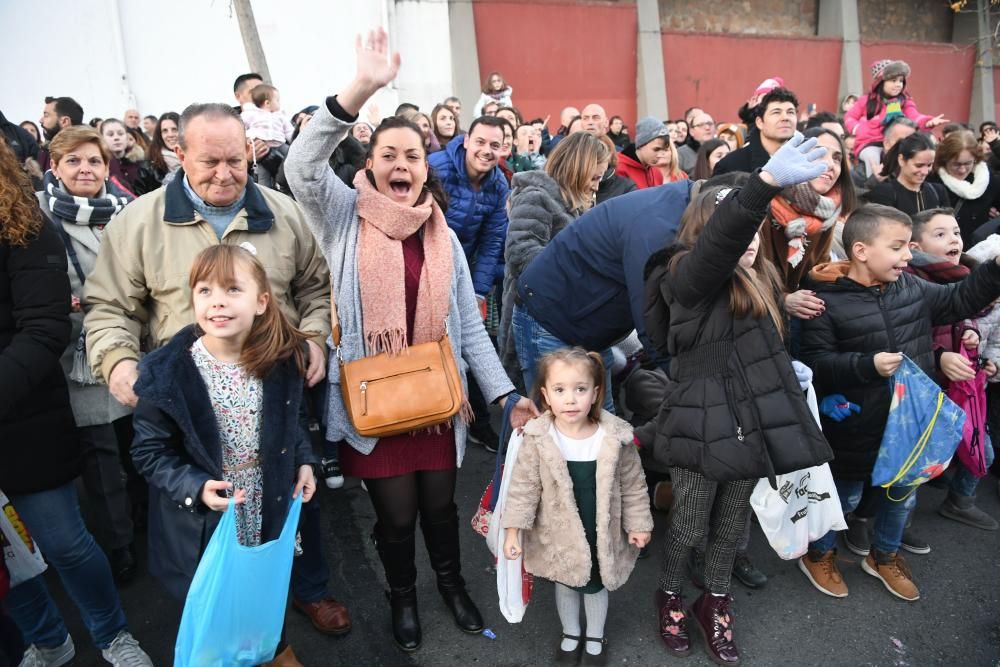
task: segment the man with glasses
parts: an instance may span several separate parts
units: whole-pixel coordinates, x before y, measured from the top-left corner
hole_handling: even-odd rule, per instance
[[[715,167],[714,175],[738,171],[750,173],[764,166],[775,152],[794,135],[797,126],[799,102],[794,93],[784,88],[775,88],[762,98],[759,106],[760,112],[755,121],[758,133],[750,138],[746,145],[723,158]]]
[[[716,125],[712,117],[708,114],[701,110],[695,109],[688,122],[689,130],[687,142],[678,149],[679,164],[681,169],[690,174],[693,170],[697,160],[697,153],[701,144],[715,137]]]

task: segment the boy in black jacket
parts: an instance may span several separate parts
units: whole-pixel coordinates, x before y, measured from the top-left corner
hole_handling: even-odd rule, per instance
[[[826,312],[803,324],[801,360],[812,368],[819,397],[837,396],[835,400],[824,402],[822,427],[836,457],[830,464],[845,513],[854,509],[869,481],[880,446],[892,395],[888,379],[901,364],[904,353],[932,377],[935,370],[931,326],[955,322],[975,315],[1000,295],[1000,265],[995,261],[985,262],[962,281],[946,285],[933,284],[904,272],[911,257],[909,246],[913,224],[907,215],[891,207],[872,204],[860,207],[849,218],[843,231],[843,244],[851,260],[818,265],[809,275],[810,286],[826,304]],[[911,602],[920,598],[908,567],[898,552],[905,522],[916,501],[914,492],[903,502],[882,502],[875,517],[873,548],[861,566],[865,572],[881,580],[893,595]],[[810,545],[810,552],[799,561],[799,567],[818,590],[834,597],[847,597],[848,590],[835,563],[836,533],[832,531]],[[897,490],[892,496],[901,498],[907,490]]]

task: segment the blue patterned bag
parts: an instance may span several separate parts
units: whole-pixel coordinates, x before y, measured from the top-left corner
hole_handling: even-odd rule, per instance
[[[283,628],[296,535],[302,500],[301,494],[291,502],[285,524],[278,539],[252,547],[240,545],[237,538],[234,504],[230,502],[207,546],[196,571],[186,599],[175,648],[174,667],[226,667],[258,665],[272,660]]]
[[[905,355],[901,364],[890,380],[892,387],[892,398],[883,437],[872,476],[872,485],[886,487],[889,500],[900,501],[906,498],[893,498],[889,493],[890,487],[912,487],[910,494],[920,485],[940,475],[948,466],[962,438],[966,413],[946,396],[939,386]]]

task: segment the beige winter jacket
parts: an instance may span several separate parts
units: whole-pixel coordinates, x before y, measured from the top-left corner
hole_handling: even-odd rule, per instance
[[[523,442],[519,450],[502,519],[503,528],[521,528],[521,542],[526,570],[535,575],[570,586],[583,586],[589,581],[591,569],[591,552],[576,504],[567,464],[550,433],[552,414],[547,412],[525,425]],[[602,412],[600,422],[606,434],[598,455],[596,472],[597,502],[597,549],[600,575],[607,590],[615,590],[626,582],[635,564],[640,549],[628,544],[628,532],[652,532],[653,525],[644,475],[629,424],[607,412]]]
[[[287,196],[248,182],[245,203],[220,240],[210,224],[199,215],[184,192],[182,174],[169,184],[135,200],[106,227],[94,270],[87,279],[83,300],[88,309],[85,321],[88,357],[95,377],[107,380],[116,364],[125,359],[139,360],[140,339],[144,352],[160,348],[179,330],[195,321],[187,279],[195,256],[203,249],[221,243],[250,247],[266,269],[272,289],[272,303],[276,303],[294,326],[311,335],[324,351],[330,328],[329,270],[298,205]]]

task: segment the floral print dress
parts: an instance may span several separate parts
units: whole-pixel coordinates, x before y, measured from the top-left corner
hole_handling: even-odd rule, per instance
[[[263,478],[259,453],[263,396],[263,384],[260,379],[246,374],[240,364],[220,361],[210,353],[200,337],[190,348],[195,365],[206,385],[216,419],[222,452],[224,480],[232,484],[233,490],[244,489],[246,493],[245,503],[236,506],[236,524],[239,543],[245,546],[260,545],[262,520]]]

